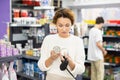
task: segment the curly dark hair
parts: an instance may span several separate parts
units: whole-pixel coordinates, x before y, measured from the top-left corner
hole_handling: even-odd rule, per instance
[[[103,17],[97,17],[96,20],[96,24],[104,23],[104,21]]]
[[[53,18],[53,22],[55,25],[59,17],[60,18],[61,17],[70,19],[71,21],[72,26],[73,25],[75,20],[74,12],[71,10],[66,8],[62,8],[58,10],[57,10]]]

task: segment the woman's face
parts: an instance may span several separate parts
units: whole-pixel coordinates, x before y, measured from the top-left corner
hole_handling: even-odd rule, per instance
[[[66,38],[69,37],[70,33],[69,34],[71,27],[71,20],[69,18],[65,18],[62,17],[58,18],[58,19],[56,23],[57,30],[60,37]]]

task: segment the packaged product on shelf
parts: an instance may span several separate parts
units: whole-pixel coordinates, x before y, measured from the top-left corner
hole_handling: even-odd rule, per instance
[[[37,35],[38,35],[37,41],[35,42],[39,43],[42,43],[43,40],[45,35],[45,29],[43,27],[42,29],[38,29]]]
[[[17,45],[16,43],[16,48],[18,49],[20,54],[22,54],[22,44],[18,43]]]
[[[27,10],[21,10],[21,15],[19,16],[24,17],[28,17],[28,13]]]
[[[19,18],[14,18],[14,22],[19,25],[19,24],[22,25],[27,25],[36,24],[36,18],[32,17],[23,17]]]
[[[4,43],[0,43],[0,57],[6,57],[6,44]]]
[[[33,49],[33,56],[37,56],[38,49]]]
[[[34,75],[34,64],[33,63],[29,63],[29,75],[33,77]]]
[[[116,56],[115,59],[115,63],[118,64],[120,63],[120,56]]]
[[[36,56],[39,57],[41,56],[40,49],[41,48],[38,48]]]
[[[49,29],[50,34],[56,34],[57,32],[57,30],[54,24],[50,24]]]
[[[26,43],[25,48],[26,51],[25,52],[26,56],[27,55],[33,56],[33,51],[30,47],[30,44]]]
[[[83,20],[80,24],[80,32],[82,37],[88,35],[88,24],[86,24]]]
[[[17,80],[17,76],[15,71],[13,67],[14,63],[15,62],[10,62],[9,71],[8,69],[9,75],[10,80]]]
[[[88,38],[84,38],[83,41],[85,47],[88,47],[88,41],[89,39]]]
[[[45,77],[44,72],[39,72],[39,78],[42,80],[44,80]]]
[[[24,69],[24,71],[26,75],[29,75],[29,69],[30,71],[29,67],[29,63],[25,63],[24,66],[25,64]]]
[[[40,0],[41,4],[41,6],[50,6],[51,4],[51,0]]]
[[[31,50],[32,48],[33,50],[33,40],[28,40],[28,44]]]
[[[2,64],[2,71],[3,73],[2,80],[9,80],[9,77],[7,67],[3,62]]]
[[[20,9],[13,9],[13,17],[15,18],[20,17]]]
[[[28,17],[34,17],[34,15],[33,11],[29,11],[28,13]]]
[[[21,72],[23,69],[24,68],[23,65],[22,59],[20,60],[15,60],[14,63],[14,68],[16,72]]]
[[[12,55],[18,55],[19,54],[19,50],[12,45]]]
[[[12,56],[12,46],[8,44],[6,48],[6,56]]]
[[[120,73],[118,73],[114,75],[114,80],[120,80]]]
[[[76,35],[80,37],[82,37],[88,35],[88,25],[84,22],[83,21],[80,23],[75,23],[74,28],[74,35]]]
[[[1,68],[0,69],[0,80],[2,80],[3,74],[3,72]]]
[[[31,49],[27,50],[26,51],[26,55],[33,56],[33,50]]]
[[[45,12],[45,16],[47,19],[49,23],[51,19],[52,21],[54,14],[54,10],[46,10]]]
[[[37,63],[35,61],[34,64],[34,77],[37,77],[41,79],[41,80],[45,80],[43,79],[44,77],[44,72],[41,71],[38,67]]]
[[[74,26],[74,35],[79,36],[80,34],[78,28],[79,30],[79,25],[78,27],[76,23]]]
[[[34,5],[36,6],[40,6],[40,2],[39,1],[41,0],[34,0]]]

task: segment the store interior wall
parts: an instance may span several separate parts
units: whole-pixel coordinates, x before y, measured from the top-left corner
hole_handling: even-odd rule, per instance
[[[7,22],[10,22],[10,0],[1,0],[0,3],[0,12],[1,10],[0,17],[0,39],[2,39],[3,38],[6,33],[7,35]]]
[[[62,7],[67,8],[68,6],[73,4],[74,0],[62,0]]]
[[[71,9],[75,12],[76,21],[74,22],[80,22],[85,21],[85,22],[89,20],[93,21],[94,23],[94,21],[96,18],[96,17],[100,16],[104,17],[105,21],[110,20],[119,20],[120,18],[120,14],[119,16],[120,10],[120,8],[118,7],[109,7],[111,8],[105,7],[107,8],[84,8],[74,9],[76,8]],[[110,3],[114,1],[112,0],[96,0],[98,1],[94,0],[62,0],[63,2],[63,7],[68,7],[69,9],[69,6],[74,5],[78,5],[84,3],[91,3],[92,5],[92,2],[97,3]],[[119,0],[115,0],[115,2],[119,2]],[[90,24],[92,23],[87,23]]]
[[[10,22],[10,2],[11,0],[1,0],[1,2],[0,2],[0,11],[2,12],[0,13],[0,39],[2,39],[4,35],[7,33],[7,22]],[[63,7],[68,7],[69,5],[76,4],[74,3],[75,1],[82,1],[82,0],[62,0],[62,5]],[[89,12],[89,10],[86,11],[84,11],[84,13],[90,13],[91,11]],[[79,17],[79,20],[78,20],[80,22],[81,21],[81,18]],[[91,0],[91,2],[95,2],[95,0]],[[84,2],[86,1],[86,2],[89,2],[90,1],[84,0]],[[106,1],[106,0],[99,0],[99,1]],[[119,1],[119,0],[116,0],[116,1]],[[117,13],[120,12],[117,10],[118,12]],[[82,19],[85,19],[82,17]],[[90,19],[86,17],[87,19]],[[76,16],[77,14],[75,14]],[[92,18],[90,18],[91,20]],[[109,0],[112,1],[112,0]],[[118,16],[117,17],[118,18]],[[108,0],[107,1],[108,1]],[[74,12],[75,12],[75,11]],[[80,15],[80,14],[79,15]]]
[[[62,6],[64,7],[68,7],[70,5],[74,5],[82,3],[93,3],[91,2],[95,3],[93,2],[97,3],[95,2],[100,3],[104,3],[108,2],[106,3],[113,2],[113,0],[62,0]],[[119,2],[119,0],[115,0],[114,2]]]

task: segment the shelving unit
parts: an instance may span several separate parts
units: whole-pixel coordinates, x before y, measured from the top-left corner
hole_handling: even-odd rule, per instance
[[[32,10],[33,8],[33,6],[29,6],[25,4],[18,3],[16,4],[12,4],[12,6],[14,9],[18,8],[23,9],[27,9]]]
[[[36,6],[35,5],[34,10],[52,10],[53,9],[54,11],[55,7],[53,6]]]
[[[41,79],[36,77],[32,77],[23,73],[24,72],[17,72],[17,75],[20,76],[21,76],[27,79],[32,80],[43,80]]]
[[[1,57],[0,60],[0,64],[3,63],[4,63],[16,60],[25,59],[38,61],[40,57],[33,56],[23,55],[15,55],[15,56]],[[36,77],[34,77],[27,75],[23,72],[16,72],[17,74],[17,76],[21,76],[21,78],[23,78],[26,80],[43,80],[42,78],[42,74],[40,79],[39,77],[38,79],[38,74],[34,75]],[[19,80],[19,79],[18,78],[18,80]],[[21,79],[20,78],[20,80],[21,80]],[[22,80],[23,80],[24,79],[22,79]]]
[[[17,13],[10,12],[12,13],[12,21],[9,25],[10,35],[10,37],[9,37],[12,44],[15,45],[18,43],[22,44],[22,48],[24,48],[26,43],[27,43],[27,40],[33,40],[33,48],[40,48],[42,43],[43,38],[47,35],[49,34],[49,23],[43,24],[42,25],[39,21],[45,17],[46,17],[44,12],[46,12],[52,10],[54,11],[55,7],[53,6],[44,6],[46,7],[40,6],[36,6],[24,4],[23,5],[22,0],[11,0],[11,10],[12,8],[11,12],[14,8],[15,10],[17,9],[21,11],[19,13],[18,11],[19,17],[14,17],[13,15]],[[43,80],[41,76],[40,78],[40,73],[35,71],[34,71],[35,73],[33,77],[29,76],[31,75],[26,75],[25,73],[26,71],[22,70],[25,72],[17,72],[17,74],[18,78],[22,78],[19,80]],[[33,56],[23,55],[22,54],[21,59],[23,62],[23,64],[29,63],[29,65],[33,64],[33,62],[35,67],[37,66],[36,62],[38,61],[40,57]],[[26,11],[28,15],[29,13],[34,15],[35,16],[29,17],[30,16],[25,17],[25,18],[21,16],[22,11]],[[36,22],[32,22],[27,19],[26,18],[35,18]],[[20,19],[22,21],[17,20],[17,18],[22,18],[22,20]],[[28,35],[32,33],[35,35]],[[37,71],[39,71],[38,69],[37,67]],[[31,0],[33,1],[35,0]],[[43,30],[43,34],[42,32]],[[44,75],[44,72],[43,73]]]
[[[81,12],[81,9],[86,9],[101,8],[113,8],[111,7],[115,8],[118,7],[119,9],[120,5],[120,1],[113,1],[115,2],[111,1],[113,2],[107,1],[103,1],[105,2],[90,2],[86,3],[88,2],[84,3],[73,3],[73,5],[69,5],[69,9],[70,8],[74,11],[77,18],[76,22],[82,21],[79,19],[82,19],[81,14],[82,16]],[[112,41],[116,42],[120,42],[120,36],[103,35],[103,41],[109,42],[109,41],[113,42]],[[109,55],[118,56],[120,56],[120,49],[118,48],[106,48],[106,50],[107,50]],[[105,24],[103,28],[104,28],[104,32],[105,31],[109,28],[109,29],[113,29],[113,28],[117,30],[120,30],[120,25],[118,24]],[[120,66],[120,62],[119,64],[116,64],[116,62],[106,62],[104,64],[106,69],[107,68],[111,68],[109,69],[115,68]],[[89,80],[89,77],[87,77],[87,78],[83,76],[83,79],[85,80]],[[90,64],[89,61],[86,61],[85,64],[89,64],[88,65],[90,68]],[[85,38],[89,38],[89,36],[85,35],[87,36],[82,37]],[[87,53],[87,47],[85,47],[86,55]],[[88,28],[90,28],[94,25],[89,25],[90,27]],[[87,65],[86,66],[87,68]]]
[[[13,23],[9,25],[12,27],[21,27],[19,26],[24,27],[41,27],[43,25],[37,24],[19,24]]]
[[[27,40],[30,40],[28,39],[33,40],[33,48],[39,48],[40,47],[42,43],[39,41],[42,41],[44,39],[42,38],[49,34],[49,24],[42,25],[38,24],[34,24],[28,25],[30,24],[26,25],[28,24],[15,24],[13,23],[9,25],[10,27],[9,26],[10,32],[10,37],[9,37],[12,44],[16,45],[17,43],[21,43],[23,48],[25,45],[26,42],[27,44]],[[41,32],[41,33],[38,32],[42,31]],[[42,36],[39,36],[40,35]]]
[[[40,57],[35,56],[31,56],[23,54],[22,57],[22,58],[34,60],[38,61],[40,58]]]
[[[103,41],[110,42],[120,42],[119,39],[120,41],[120,36],[114,35],[105,35],[104,33],[103,38]],[[112,47],[114,48],[108,47],[106,49],[108,52],[108,54],[116,56],[120,56],[119,51],[120,53],[120,49],[118,48],[116,48]],[[103,28],[104,30],[104,32],[108,29],[112,30],[116,29],[114,30],[120,30],[120,26],[116,24],[117,25],[113,24],[115,25],[108,24],[110,25],[106,24],[105,24]],[[89,38],[89,36],[83,36],[83,40],[85,38]],[[85,48],[87,54],[87,45]],[[94,25],[90,25],[90,26],[91,29],[92,27],[91,26],[95,26]],[[114,54],[113,55],[113,53],[114,53]]]
[[[0,63],[8,62],[20,59],[22,58],[22,55],[17,55],[13,56],[3,57],[0,57]]]
[[[118,61],[116,61],[117,59],[116,57],[120,57],[120,48],[115,47],[115,45],[110,45],[110,44],[108,44],[109,45],[109,47],[106,47],[106,49],[108,53],[108,55],[112,56],[109,59],[107,59],[108,57],[105,58],[105,61],[108,61],[103,64],[105,65],[105,70],[110,69],[113,70],[113,73],[111,72],[111,75],[113,75],[115,73],[114,70],[115,68],[118,68],[120,66],[120,62],[118,63]],[[117,36],[117,35],[114,36],[114,35],[111,36],[111,35],[103,35],[103,41],[106,41],[107,43],[110,42],[112,44],[114,43],[117,42],[118,44],[117,45],[119,44],[120,41],[120,36]],[[107,26],[103,28],[109,28],[113,30],[113,28],[117,30],[120,30],[120,27],[119,26]],[[87,64],[89,64],[89,62],[86,62]],[[87,48],[84,49],[87,50]],[[110,76],[110,73],[109,76]],[[112,42],[114,42],[112,43]],[[116,28],[117,28],[117,29]]]
[[[106,66],[110,66],[114,67],[120,65],[120,64],[111,63],[105,62],[104,65]],[[86,60],[85,63],[90,64],[90,61]]]
[[[14,34],[18,34],[16,35],[20,34],[24,34],[22,32],[22,30],[30,30],[30,28],[32,28],[36,30],[34,31],[35,33],[39,30],[38,29],[42,30],[44,27],[45,33],[44,37],[45,36],[50,32],[48,32],[49,30],[48,26],[50,25],[46,24],[46,26],[34,24],[30,25],[25,25],[15,24],[11,24],[10,28],[11,32],[10,36],[11,34],[11,39],[12,41],[11,42],[16,44],[17,43],[22,43],[20,44],[24,43],[23,44],[27,42],[27,39],[28,37],[28,39],[32,39],[33,41],[33,45],[34,43],[33,48],[40,47],[42,43],[41,41],[41,43],[37,43],[36,41],[37,37],[37,33],[35,36],[31,37],[27,36],[29,37],[25,36],[27,37],[26,39],[26,42],[21,40],[22,39],[16,38],[19,40],[17,41],[13,41],[12,37],[13,38],[14,38]],[[41,80],[41,78],[32,77],[29,75],[27,75],[22,72],[19,72],[17,73],[18,77],[24,78],[21,80],[25,79],[26,80]],[[33,56],[23,55],[22,56],[21,60],[25,60],[29,62],[33,62],[31,61],[35,62],[33,61],[37,62],[38,61],[40,57]],[[15,32],[13,31],[17,31],[17,33]],[[18,36],[21,38],[23,37]]]
[[[90,2],[86,3],[88,2],[84,3],[74,3],[73,5],[69,5],[70,8],[79,9],[88,8],[86,9],[91,8],[101,8],[114,7],[120,7],[120,1],[113,1],[115,2],[107,1],[101,2],[97,1],[99,2]],[[74,4],[75,4],[75,5],[74,6]]]
[[[20,59],[24,58],[34,60],[38,61],[40,57],[35,56],[31,56],[23,54],[24,55],[18,55],[5,57],[0,57],[0,63],[8,62],[11,61]]]
[[[113,36],[103,35],[103,38],[120,38],[120,36]]]
[[[27,80],[44,80],[42,78],[42,74],[40,79],[38,76],[40,74],[34,73],[34,76],[31,76],[24,73],[26,72],[24,72],[20,71],[22,72],[17,72],[17,76]],[[33,56],[31,56],[23,54],[22,57],[22,59],[25,59],[29,61],[31,60],[32,62],[32,60],[37,61],[39,60],[39,57]]]

